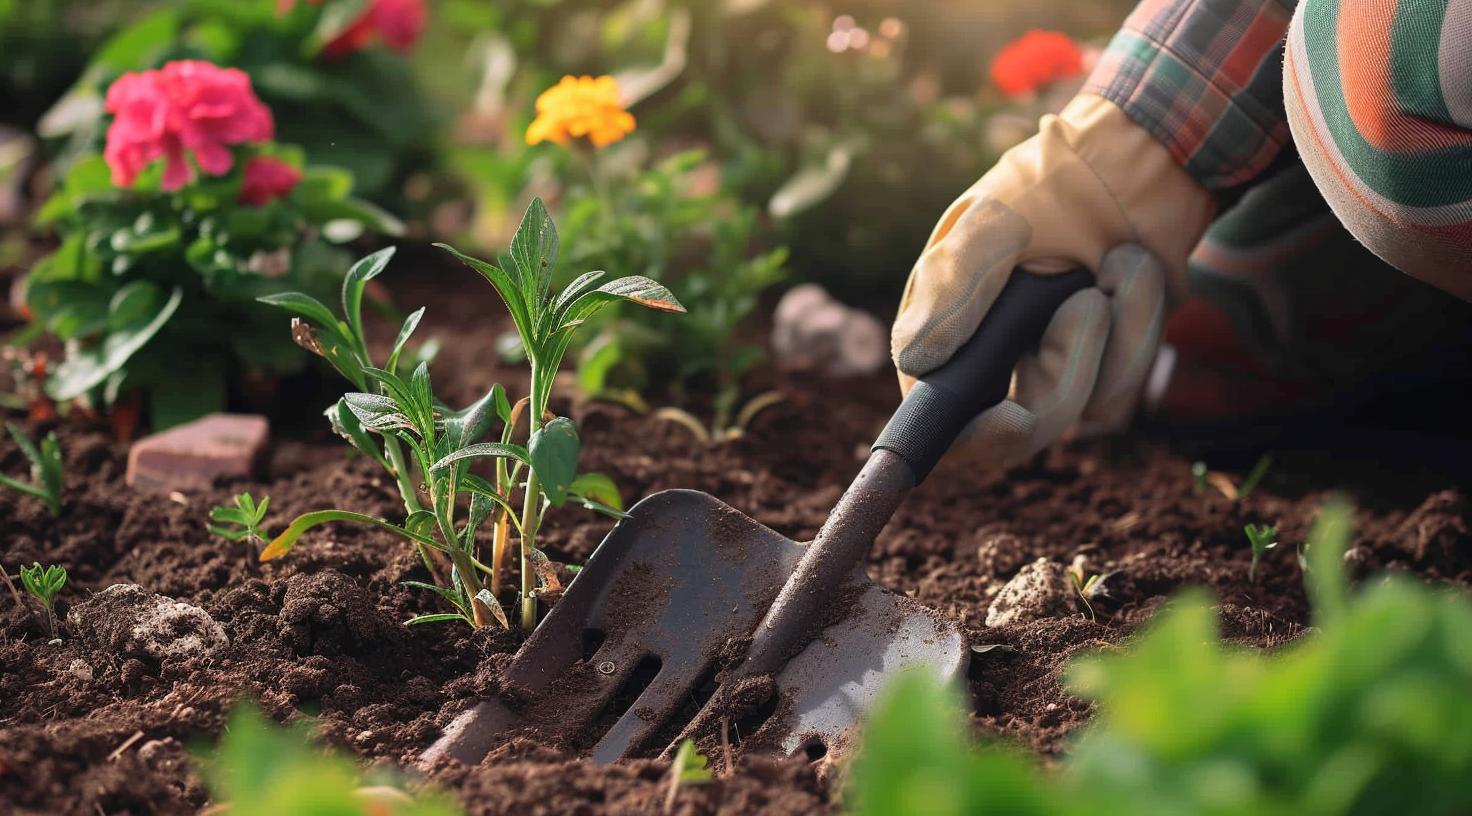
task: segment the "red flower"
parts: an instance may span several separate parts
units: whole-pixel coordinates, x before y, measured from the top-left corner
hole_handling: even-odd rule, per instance
[[[1032,29],[1002,48],[991,62],[991,76],[994,83],[1003,94],[1010,97],[1020,96],[1035,92],[1042,86],[1083,73],[1083,53],[1077,44],[1064,33]]]
[[[302,178],[301,172],[293,166],[281,160],[265,156],[257,156],[249,159],[244,166],[242,186],[238,198],[238,202],[252,206],[262,206],[277,198],[282,198],[290,194]]]
[[[105,107],[114,117],[107,134],[104,156],[111,169],[113,183],[123,188],[131,185],[141,171],[161,157],[166,161],[162,187],[169,192],[180,189],[194,177],[186,150],[204,173],[217,176],[230,172],[234,161],[231,145],[268,141],[274,136],[274,122],[270,111],[254,94],[249,77],[238,69],[219,67],[204,61],[174,61],[160,69],[122,75],[108,90]]]
[[[415,45],[422,34],[426,21],[426,9],[424,0],[371,0],[364,12],[323,48],[323,56],[328,59],[336,59],[369,47],[378,41],[397,51],[408,51]],[[295,5],[296,0],[278,0],[278,11],[284,13]],[[320,5],[324,0],[306,0],[315,5]]]

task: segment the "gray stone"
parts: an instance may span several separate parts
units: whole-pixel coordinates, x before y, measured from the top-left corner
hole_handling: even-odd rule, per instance
[[[73,606],[68,616],[68,624],[84,642],[122,657],[160,664],[164,662],[209,656],[228,645],[228,639],[223,627],[201,608],[150,592],[135,584],[115,584]]]
[[[988,608],[985,625],[994,627],[1071,614],[1075,611],[1073,586],[1065,566],[1044,558],[1040,558],[1021,569],[999,592]]]
[[[867,375],[878,371],[888,363],[888,334],[885,326],[869,313],[848,307],[832,298],[823,288],[815,284],[803,284],[787,292],[776,306],[771,343],[775,359],[780,367],[790,371],[809,371],[831,378]]]

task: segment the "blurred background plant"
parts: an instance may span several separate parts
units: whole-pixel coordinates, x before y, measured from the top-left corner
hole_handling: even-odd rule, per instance
[[[850,809],[858,814],[924,813],[1105,814],[1366,814],[1377,813],[1460,814],[1472,807],[1472,792],[1463,782],[1472,771],[1472,601],[1395,575],[1351,592],[1344,573],[1353,517],[1347,503],[1330,502],[1317,520],[1306,547],[1307,581],[1316,626],[1312,633],[1271,655],[1224,644],[1210,600],[1196,592],[1177,599],[1151,622],[1148,631],[1124,651],[1075,659],[1068,676],[1072,692],[1097,702],[1098,714],[1054,770],[1042,770],[1022,754],[994,744],[974,750],[963,732],[964,710],[952,692],[919,675],[898,680],[869,727],[858,764],[850,772]]]
[[[57,232],[67,253],[70,237],[103,229],[57,203],[54,191],[84,197],[110,122],[103,95],[118,77],[186,58],[241,68],[274,116],[276,140],[301,148],[284,159],[306,175],[297,197],[342,187],[403,219],[408,237],[447,240],[483,253],[505,245],[529,201],[541,196],[563,226],[565,271],[592,260],[614,275],[642,274],[681,290],[691,314],[676,325],[623,309],[609,312],[575,356],[583,398],[611,398],[641,409],[665,409],[713,439],[738,433],[743,407],[761,395],[767,317],[781,287],[817,281],[844,303],[887,314],[938,213],[1005,149],[1033,132],[1039,114],[1062,108],[1132,0],[1013,2],[882,0],[775,2],[771,0],[222,0],[58,0],[47,4],[0,0],[0,43],[17,103],[2,113],[17,129],[0,133],[0,215],[33,212],[49,199],[40,226]],[[577,136],[562,146],[527,138],[541,96],[566,77],[605,77],[630,125],[596,146]],[[29,239],[12,230],[0,235],[0,267],[23,271],[55,238]],[[295,248],[291,274],[330,280],[345,260]],[[166,288],[138,301],[130,322],[169,301]],[[244,258],[268,248],[257,244],[228,249]],[[113,263],[117,253],[95,242],[100,262]],[[143,233],[169,223],[152,211]],[[150,256],[160,266],[180,261],[161,251]],[[56,260],[42,264],[42,277],[56,274]],[[249,244],[239,229],[227,233],[235,243]]]
[[[79,399],[96,408],[111,408],[123,402],[148,410],[154,427],[166,427],[227,407],[229,390],[301,370],[308,360],[279,329],[279,315],[255,299],[281,291],[333,292],[350,258],[330,244],[356,239],[365,228],[390,235],[402,231],[398,220],[353,195],[354,175],[341,169],[306,166],[302,150],[275,142],[271,111],[254,96],[247,75],[199,61],[179,61],[158,70],[124,74],[108,90],[106,106],[111,116],[103,154],[91,149],[74,156],[59,189],[38,209],[36,224],[55,231],[61,246],[31,266],[21,294],[32,321],[29,334],[45,332],[66,344],[66,356],[45,381],[46,395],[60,403]]]

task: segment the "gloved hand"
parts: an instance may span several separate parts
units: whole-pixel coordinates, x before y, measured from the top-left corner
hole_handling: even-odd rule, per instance
[[[1018,363],[1011,398],[984,413],[970,424],[954,446],[987,466],[1008,467],[1023,462],[1076,426],[1084,432],[1105,432],[1124,426],[1132,415],[1155,354],[1165,316],[1168,286],[1183,288],[1186,258],[1214,216],[1214,198],[1190,178],[1165,147],[1114,105],[1098,96],[1080,95],[1057,116],[1044,117],[1038,134],[1010,151],[945,212],[911,274],[892,333],[892,353],[905,392],[916,378],[940,366],[972,335],[1016,267],[1035,274],[1054,274],[1082,266],[1095,273],[1097,286],[1075,294],[1056,312],[1037,353]]]

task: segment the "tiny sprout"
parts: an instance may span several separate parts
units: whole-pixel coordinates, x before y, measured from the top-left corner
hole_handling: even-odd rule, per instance
[[[693,786],[705,784],[711,780],[713,775],[708,758],[699,751],[692,740],[686,739],[678,747],[670,769],[668,790],[664,804],[664,813],[671,813],[681,786]]]
[[[1249,580],[1255,582],[1255,572],[1261,558],[1266,551],[1275,548],[1278,544],[1276,539],[1277,531],[1275,526],[1248,524],[1243,529],[1251,545],[1252,551],[1252,557],[1249,572]]]
[[[54,599],[66,583],[68,577],[66,568],[60,565],[52,565],[45,567],[34,561],[32,566],[28,567],[21,566],[20,577],[23,587],[40,602],[45,611],[48,628],[54,638],[57,632],[54,611]]]
[[[1246,499],[1260,483],[1273,463],[1273,457],[1269,454],[1264,454],[1257,461],[1236,491],[1236,500]]]
[[[55,433],[48,433],[43,439],[39,447],[15,424],[6,422],[6,427],[12,437],[31,464],[31,482],[27,483],[0,474],[0,484],[44,501],[53,517],[59,516],[61,511],[61,496],[64,483],[62,454]]]
[[[1084,604],[1091,620],[1098,621],[1092,601],[1099,598],[1108,597],[1109,593],[1105,583],[1114,573],[1090,574],[1086,572],[1084,556],[1078,555],[1067,570],[1076,592]]]
[[[1207,484],[1208,469],[1206,464],[1200,460],[1192,464],[1191,469],[1193,480],[1193,492],[1198,495],[1204,494]]]
[[[235,507],[215,506],[210,512],[209,519],[221,526],[207,525],[209,532],[233,542],[248,542],[257,552],[265,542],[270,540],[271,536],[261,526],[266,515],[270,501],[269,496],[263,497],[258,504],[249,492],[243,492],[235,497]]]

